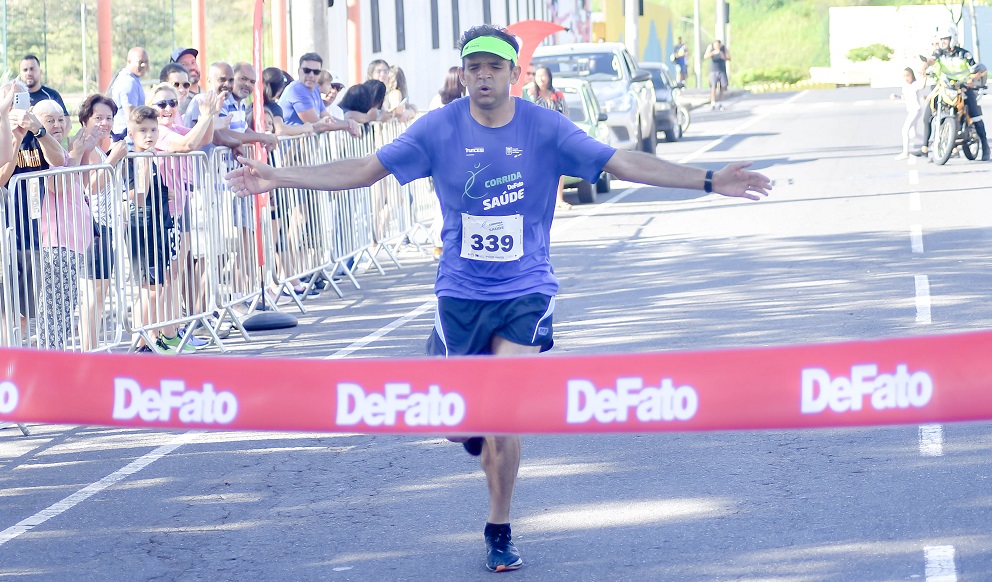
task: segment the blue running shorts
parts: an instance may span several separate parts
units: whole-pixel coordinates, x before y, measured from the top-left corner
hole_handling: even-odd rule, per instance
[[[531,346],[540,346],[542,352],[549,350],[553,345],[552,317],[555,303],[555,297],[541,294],[531,294],[517,298],[498,301],[483,301],[443,297],[439,297],[434,329],[427,343],[427,354],[434,356],[490,355],[493,336],[499,336],[513,343]]]

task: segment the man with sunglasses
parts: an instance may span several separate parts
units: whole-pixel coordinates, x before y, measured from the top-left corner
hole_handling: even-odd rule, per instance
[[[318,78],[321,72],[322,58],[316,53],[306,53],[299,58],[298,80],[291,82],[283,91],[278,102],[283,111],[283,122],[288,125],[302,125],[306,123],[312,124],[316,132],[344,130],[356,137],[361,134],[357,122],[334,119],[326,109],[318,87]]]
[[[144,105],[146,99],[145,92],[141,84],[141,79],[148,70],[149,58],[147,52],[142,47],[134,47],[129,50],[125,67],[116,76],[108,92],[117,105],[118,110],[114,118],[111,136],[114,142],[124,139],[127,134],[129,114],[132,108]]]
[[[486,24],[469,29],[461,36],[461,79],[468,91],[469,99],[459,99],[418,119],[400,137],[366,157],[344,159],[314,167],[275,168],[243,157],[238,160],[246,165],[227,174],[231,189],[241,197],[283,187],[337,191],[366,187],[392,174],[401,184],[431,176],[443,211],[443,248],[435,285],[438,303],[434,330],[428,342],[428,354],[450,357],[473,355],[522,356],[546,351],[553,346],[553,317],[558,281],[551,267],[549,244],[559,175],[579,176],[593,183],[604,170],[625,181],[672,188],[691,189],[756,200],[772,189],[769,178],[745,169],[749,163],[733,163],[717,171],[668,162],[643,152],[619,151],[592,138],[561,114],[510,95],[510,88],[524,72],[517,64],[519,47],[516,39],[503,29]],[[471,455],[480,456],[489,489],[489,512],[484,532],[488,568],[496,572],[520,568],[523,563],[510,537],[510,507],[521,455],[519,435],[486,435],[456,438]]]
[[[199,82],[202,78],[197,59],[198,51],[192,48],[179,47],[171,53],[170,63],[175,63],[183,67],[186,71],[189,77],[188,96],[180,105],[180,111],[184,116],[192,98],[201,93]]]
[[[160,73],[159,79],[161,83],[165,83],[173,87],[178,94],[180,103],[178,111],[182,114],[187,108],[193,97],[190,93],[190,88],[192,84],[189,79],[189,73],[186,68],[175,62],[171,62],[164,66]]]

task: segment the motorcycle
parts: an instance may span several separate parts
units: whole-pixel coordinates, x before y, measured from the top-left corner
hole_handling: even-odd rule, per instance
[[[965,100],[966,91],[973,82],[984,78],[984,72],[969,74],[957,79],[942,73],[938,76],[933,90],[927,98],[927,102],[933,111],[932,133],[934,137],[933,162],[938,165],[946,164],[956,148],[960,148],[967,160],[976,160],[980,151],[980,142],[971,117],[968,112]],[[985,90],[983,86],[978,88],[981,91]]]

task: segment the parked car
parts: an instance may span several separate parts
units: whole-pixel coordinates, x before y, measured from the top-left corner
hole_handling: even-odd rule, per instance
[[[591,86],[586,80],[567,78],[554,78],[554,86],[564,94],[570,120],[592,137],[605,144],[611,144],[611,131],[606,123],[607,114],[603,112]],[[576,188],[579,203],[595,203],[598,193],[610,192],[611,178],[607,172],[602,172],[597,182],[593,184],[581,178],[566,176],[564,183],[566,188]]]
[[[612,144],[619,149],[639,149],[654,154],[657,141],[654,110],[655,98],[654,88],[650,73],[638,67],[634,59],[621,43],[576,43],[570,44],[537,47],[531,62],[536,66],[547,66],[554,76],[555,82],[564,78],[578,78],[589,82],[604,112],[608,115],[607,123],[612,131]]]
[[[684,107],[681,94],[682,86],[677,85],[671,75],[666,64],[658,62],[641,62],[640,66],[651,73],[655,91],[655,118],[657,130],[664,132],[666,141],[673,142],[681,139],[684,127],[679,118],[679,108]]]

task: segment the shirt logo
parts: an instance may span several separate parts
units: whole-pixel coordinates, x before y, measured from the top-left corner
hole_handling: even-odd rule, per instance
[[[475,183],[476,176],[488,168],[491,164],[481,167],[481,164],[476,164],[474,171],[470,170],[468,171],[469,177],[464,185],[463,196],[473,199],[478,199],[483,197],[487,193],[483,192],[480,196],[473,196],[470,192]]]
[[[473,148],[465,148],[466,156],[473,156],[476,154],[480,154],[485,153],[485,149],[481,147],[475,147]]]
[[[515,158],[519,158],[522,154],[524,150],[508,146],[504,149],[507,156],[511,156]]]

